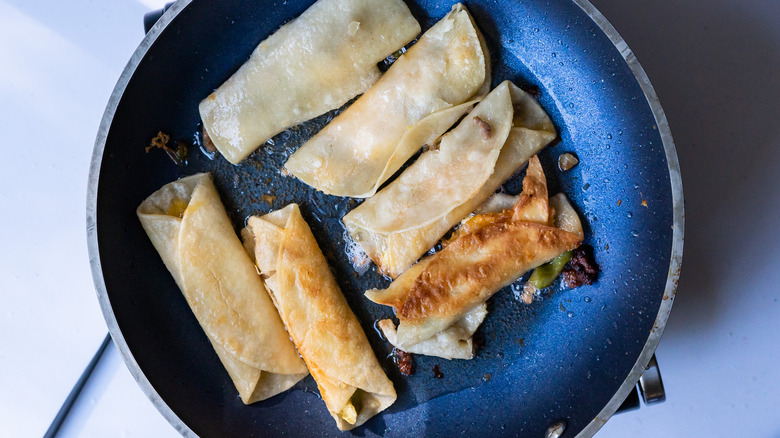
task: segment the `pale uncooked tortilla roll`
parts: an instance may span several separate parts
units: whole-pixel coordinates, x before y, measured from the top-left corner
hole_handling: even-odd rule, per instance
[[[289,388],[308,374],[305,364],[298,355],[252,262],[234,231],[209,174],[198,174],[167,184],[147,198],[136,210],[142,225],[180,289],[234,383],[244,403],[248,404],[271,397]]]
[[[523,192],[512,207],[499,213],[487,213],[473,216],[464,221],[442,250],[422,260],[397,278],[386,290],[368,290],[365,295],[373,301],[394,307],[399,323],[394,335],[396,346],[406,351],[444,332],[483,303],[500,289],[516,280],[526,272],[551,260],[563,252],[576,248],[582,241],[582,228],[578,217],[564,198],[556,197],[548,200],[546,182],[538,160],[535,156],[531,161],[523,186]]]
[[[383,371],[357,319],[351,310],[334,279],[325,259],[296,203],[261,217],[251,216],[247,226],[253,239],[257,265],[263,275],[279,312],[295,344],[317,383],[326,406],[341,430],[348,430],[360,425],[392,404],[396,398],[394,387]]]
[[[443,136],[439,149],[426,151],[394,181],[378,193],[344,216],[343,221],[354,241],[359,244],[383,274],[396,278],[426,252],[459,221],[480,206],[508,178],[524,165],[528,159],[555,138],[556,133],[551,121],[540,105],[531,97],[510,82],[505,82],[494,89],[450,134]],[[481,114],[481,121],[492,122],[490,138],[483,140],[473,117]],[[495,148],[484,149],[492,154],[484,155],[480,146],[502,138],[503,142],[495,156]],[[504,118],[495,112],[509,112],[512,128],[507,132],[503,124]],[[467,160],[473,154],[475,160]],[[431,172],[432,167],[440,170]]]
[[[217,148],[231,163],[236,164],[273,136],[287,128],[339,107],[374,84],[381,75],[376,64],[420,34],[420,26],[402,0],[319,0],[298,17],[280,28],[258,46],[244,65],[214,92],[200,103],[199,109],[206,131]]]
[[[439,357],[447,359],[472,359],[474,354],[473,335],[487,315],[487,305],[483,303],[472,310],[468,312],[460,319],[444,330],[421,342],[405,347],[404,352]],[[380,320],[377,325],[392,346],[398,347],[396,325],[389,319]]]
[[[420,39],[392,65],[382,78],[347,109],[296,151],[284,165],[287,170],[307,184],[328,194],[364,198],[373,195],[382,183],[395,173],[424,144],[430,144],[448,129],[482,97],[487,94],[490,84],[490,60],[480,33],[464,5],[456,4],[448,14],[422,35]]]
[[[491,176],[500,153],[510,133],[513,119],[513,113],[509,82],[504,82],[491,92],[452,130],[442,137],[437,148],[427,151],[379,194],[367,200],[345,217],[345,222],[359,226],[366,231],[381,235],[396,233],[423,227],[445,216],[455,208],[473,197]]]

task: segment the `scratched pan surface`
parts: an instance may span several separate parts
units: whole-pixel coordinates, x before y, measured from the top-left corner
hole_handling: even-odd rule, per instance
[[[111,332],[135,378],[159,410],[185,435],[216,436],[315,436],[338,434],[310,376],[290,392],[245,407],[173,280],[141,228],[134,211],[139,203],[162,185],[195,172],[210,171],[237,230],[247,217],[298,202],[349,302],[400,397],[391,408],[351,433],[360,436],[444,436],[482,434],[486,436],[542,436],[551,423],[564,419],[568,425],[564,436],[593,433],[620,403],[655,346],[670,306],[663,296],[672,292],[681,249],[681,197],[674,149],[659,107],[655,107],[624,57],[602,28],[606,26],[589,4],[565,0],[467,2],[491,49],[495,85],[505,79],[539,90],[539,99],[559,130],[560,140],[540,154],[553,193],[564,191],[576,205],[586,225],[586,242],[592,245],[602,272],[596,285],[568,291],[558,286],[528,307],[516,295],[524,279],[498,293],[488,304],[490,314],[476,335],[485,343],[471,362],[417,357],[415,375],[403,378],[388,357],[390,350],[372,326],[392,312],[363,298],[362,291],[390,283],[371,269],[361,275],[355,272],[346,253],[342,218],[358,201],[324,195],[279,172],[286,158],[339,111],[333,112],[279,134],[236,167],[219,157],[210,160],[197,145],[198,102],[233,73],[259,42],[285,22],[303,12],[312,1],[221,1],[179,2],[156,26],[131,60],[111,99],[98,136],[91,174],[88,213],[89,242],[98,295]],[[159,130],[190,145],[187,165],[177,166],[160,150],[143,151]],[[452,2],[407,1],[425,29],[451,9]],[[582,163],[565,174],[554,165],[563,151],[575,151]],[[508,181],[504,190],[514,194],[519,190],[522,172]],[[432,369],[436,364],[444,377],[435,378]]]

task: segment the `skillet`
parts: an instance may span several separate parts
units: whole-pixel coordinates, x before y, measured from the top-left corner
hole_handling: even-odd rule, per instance
[[[582,0],[466,2],[491,49],[494,86],[506,78],[539,91],[539,100],[553,120],[561,138],[540,154],[552,192],[565,191],[586,223],[586,242],[592,245],[602,272],[596,285],[570,290],[557,287],[528,307],[515,298],[522,280],[498,293],[489,303],[489,315],[478,334],[485,342],[472,362],[417,357],[415,376],[403,378],[387,357],[390,349],[373,328],[374,321],[390,314],[362,297],[362,290],[389,284],[372,269],[359,276],[348,262],[340,217],[356,205],[354,200],[324,195],[278,172],[284,160],[332,117],[338,110],[281,133],[237,167],[216,156],[212,161],[198,148],[198,102],[234,72],[258,43],[285,22],[302,13],[313,1],[178,1],[151,30],[126,67],[109,102],[97,138],[89,179],[87,223],[90,258],[98,297],[113,338],[134,378],[161,413],[184,436],[330,436],[338,433],[309,376],[293,390],[250,406],[244,406],[180,292],[140,226],[134,211],[143,199],[166,183],[195,172],[210,171],[237,230],[247,217],[298,202],[388,376],[395,384],[400,398],[391,408],[351,433],[360,436],[450,436],[454,435],[543,436],[552,423],[565,422],[564,436],[591,436],[612,415],[635,384],[656,347],[672,305],[682,257],[683,203],[679,166],[667,121],[646,75],[625,43],[593,6]],[[187,165],[178,167],[157,149],[147,153],[144,149],[159,130],[190,145]],[[425,30],[450,9],[451,1],[406,1]],[[573,150],[582,163],[564,174],[554,166],[559,153]],[[523,172],[508,180],[505,191],[517,193]],[[444,377],[433,377],[435,365]]]

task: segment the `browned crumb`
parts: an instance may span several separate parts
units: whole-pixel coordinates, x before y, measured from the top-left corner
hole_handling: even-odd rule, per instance
[[[434,365],[433,368],[434,377],[437,379],[441,379],[445,376],[441,372],[438,365]]]
[[[622,202],[623,201],[619,199],[617,202],[617,206],[621,206]]]
[[[414,373],[413,364],[413,355],[397,348],[393,348],[393,360],[396,365],[401,373],[406,376],[410,376]]]
[[[579,161],[577,157],[571,153],[567,152],[559,155],[558,162],[558,166],[561,171],[567,171],[573,168],[578,165]]]
[[[273,204],[273,203],[277,198],[278,197],[274,195],[270,195],[264,194],[262,195],[261,196],[261,201],[265,202],[271,205]]]
[[[483,376],[483,380],[487,382],[488,380],[489,382],[491,378],[491,374],[489,373],[485,373]]]
[[[648,207],[648,204],[646,199],[642,199],[641,204],[644,207]]]
[[[563,274],[567,287],[574,288],[584,285],[591,285],[597,279],[599,268],[593,256],[593,248],[588,245],[582,245],[573,251],[572,258],[564,270]]]
[[[524,346],[525,338],[520,338],[519,340],[519,344],[520,346]]]
[[[177,165],[186,164],[188,149],[187,145],[183,141],[178,141],[175,149],[168,147],[168,143],[170,140],[170,136],[160,131],[158,131],[157,135],[151,140],[149,145],[145,149],[146,154],[153,148],[163,149],[172,161]]]
[[[523,290],[521,296],[522,301],[526,304],[532,304],[536,290],[535,286],[529,281],[524,285]]]
[[[482,135],[483,140],[487,140],[491,137],[491,133],[492,129],[489,123],[488,123],[484,121],[478,116],[474,116],[473,119],[481,129]]]
[[[158,131],[157,135],[151,140],[149,145],[145,149],[147,154],[150,150],[150,149],[155,148],[167,150],[168,149],[167,144],[170,139],[170,135],[166,134],[161,131]]]

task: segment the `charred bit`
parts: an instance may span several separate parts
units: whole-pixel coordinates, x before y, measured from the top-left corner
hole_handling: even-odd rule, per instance
[[[406,352],[397,348],[393,348],[393,360],[396,365],[401,373],[405,376],[411,376],[414,372],[414,366],[413,358],[412,354]]]
[[[166,134],[161,131],[159,131],[155,137],[151,140],[149,145],[145,149],[147,154],[153,148],[163,149],[165,152],[174,163],[179,166],[186,164],[188,149],[187,145],[181,141],[177,141],[177,145],[175,149],[168,146],[170,139],[170,135]]]
[[[592,285],[598,276],[599,268],[593,256],[593,248],[589,245],[582,245],[573,251],[571,260],[564,270],[563,274],[567,287],[574,288],[584,285]]]

